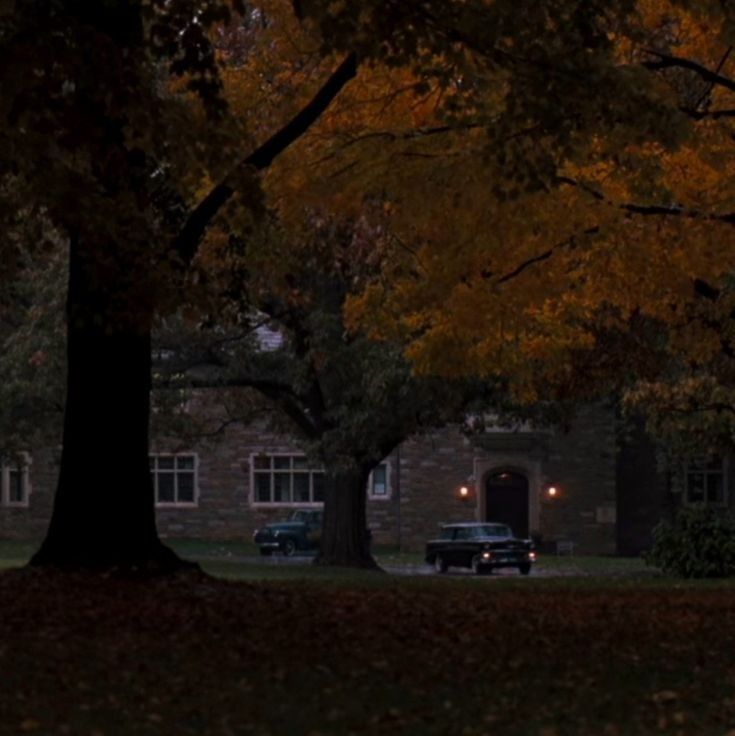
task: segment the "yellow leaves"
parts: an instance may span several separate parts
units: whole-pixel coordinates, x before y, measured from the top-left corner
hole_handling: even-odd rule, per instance
[[[698,146],[688,145],[664,156],[661,161],[664,180],[673,193],[676,201],[685,206],[696,208],[716,208],[724,200],[735,201],[735,191],[732,187],[731,169],[733,165],[732,150],[716,143],[708,145],[705,149],[701,149],[701,141],[697,141]]]

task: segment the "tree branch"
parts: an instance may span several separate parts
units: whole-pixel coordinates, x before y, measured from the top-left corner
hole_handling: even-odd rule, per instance
[[[651,49],[645,51],[651,55],[657,57],[658,61],[649,61],[642,64],[646,68],[652,70],[661,70],[673,68],[677,68],[686,69],[692,71],[705,81],[710,82],[712,86],[720,86],[735,92],[735,81],[717,72],[712,71],[703,65],[690,59],[662,53]]]
[[[561,249],[573,246],[580,234],[575,234],[564,240],[559,242],[540,254],[532,257],[522,262],[511,271],[498,278],[497,284],[503,284],[517,277],[527,269],[535,264],[546,261],[556,252]],[[593,226],[583,231],[580,235],[592,235],[599,232],[599,226]],[[493,274],[485,272],[482,277],[490,278]]]
[[[702,212],[698,210],[689,209],[676,205],[642,205],[630,202],[616,202],[610,199],[603,193],[584,183],[568,177],[562,176],[556,178],[557,183],[576,187],[581,189],[597,200],[615,208],[635,214],[647,216],[675,216],[693,219],[699,219],[730,224],[735,224],[735,212],[721,214]]]
[[[357,56],[352,52],[342,62],[308,104],[282,128],[243,160],[190,211],[184,224],[178,235],[174,238],[171,249],[185,265],[191,261],[206,230],[215,216],[237,190],[236,180],[239,172],[251,167],[259,172],[266,169],[276,157],[304,134],[329,106],[343,88],[357,74]]]
[[[317,429],[302,406],[302,402],[291,385],[270,379],[264,379],[245,376],[237,376],[218,379],[185,379],[185,387],[194,389],[239,388],[249,388],[254,389],[273,402],[290,418],[306,437],[313,439],[318,437]]]
[[[684,112],[688,116],[696,120],[709,119],[715,120],[727,118],[735,117],[735,109],[701,110],[689,107],[679,107],[680,111]]]
[[[706,91],[702,93],[702,94],[695,104],[693,109],[699,110],[700,106],[708,99],[715,85],[712,81]],[[719,74],[722,70],[730,55],[733,49],[732,45],[727,48],[715,70],[715,74]]]

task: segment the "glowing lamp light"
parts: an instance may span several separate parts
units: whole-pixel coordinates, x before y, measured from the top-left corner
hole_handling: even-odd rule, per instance
[[[558,492],[558,489],[554,486],[550,486],[547,491],[549,497],[553,497],[557,496]]]
[[[469,490],[467,486],[461,486],[459,490],[459,495],[461,499],[467,499],[469,496]]]

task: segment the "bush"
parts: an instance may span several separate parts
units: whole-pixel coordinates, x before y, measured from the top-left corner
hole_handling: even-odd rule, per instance
[[[672,521],[663,520],[653,530],[654,543],[646,558],[646,563],[659,567],[663,572],[686,578],[708,578],[727,577],[735,575],[735,519],[729,513],[704,506],[695,506],[680,509]]]

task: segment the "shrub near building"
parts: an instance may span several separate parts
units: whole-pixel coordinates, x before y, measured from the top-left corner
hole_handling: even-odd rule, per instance
[[[735,519],[731,514],[705,506],[693,506],[680,509],[672,520],[661,521],[653,530],[654,544],[646,559],[647,563],[661,568],[665,573],[687,578],[706,578],[727,577],[735,575]]]

